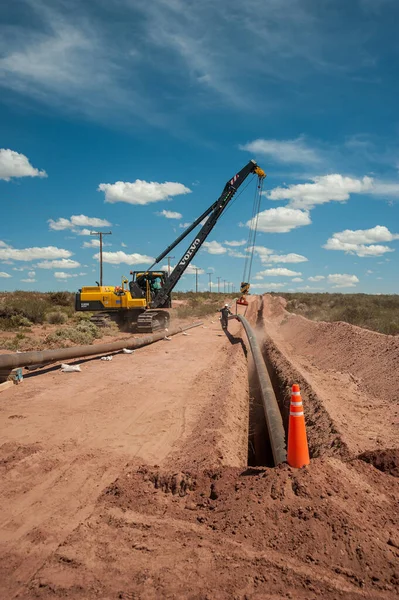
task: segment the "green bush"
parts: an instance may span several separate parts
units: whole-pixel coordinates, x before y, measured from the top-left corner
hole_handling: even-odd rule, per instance
[[[46,320],[51,324],[63,324],[67,322],[68,318],[67,314],[63,312],[59,311],[53,311],[46,314]]]

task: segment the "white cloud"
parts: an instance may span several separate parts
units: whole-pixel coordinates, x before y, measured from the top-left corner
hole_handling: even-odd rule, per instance
[[[111,264],[119,264],[123,263],[132,265],[149,263],[153,263],[154,259],[153,257],[148,256],[137,253],[127,254],[123,251],[117,251],[115,252],[103,252],[103,262]],[[99,252],[93,256],[94,259],[99,260]]]
[[[216,241],[212,241],[210,242],[204,242],[203,244],[203,248],[206,249],[208,253],[213,254],[223,254],[227,252],[226,248],[223,247],[223,245]]]
[[[372,245],[368,246],[364,245],[350,244],[343,243],[331,237],[323,247],[328,250],[338,250],[343,251],[350,254],[355,254],[360,257],[375,256],[381,256],[386,253],[395,251],[393,249],[387,246],[381,245]]]
[[[354,275],[344,274],[329,274],[327,278],[328,282],[333,285],[334,288],[347,287],[355,287],[359,281],[358,277]]]
[[[76,277],[78,276],[77,274],[73,274],[62,272],[54,272],[54,277],[58,279],[64,279]]]
[[[118,181],[113,184],[100,183],[98,190],[105,192],[105,202],[111,203],[124,202],[134,205],[146,205],[150,203],[157,202],[164,200],[169,200],[174,196],[191,193],[191,190],[182,184],[175,182],[166,182],[162,183],[154,182],[149,182],[137,179],[134,183]]]
[[[190,222],[186,222],[182,224],[182,223],[179,224],[179,228],[181,228],[185,229],[189,227],[192,223]]]
[[[51,246],[45,247],[36,247],[21,249],[17,249],[10,247],[0,248],[0,259],[22,261],[30,261],[40,259],[46,259],[69,258],[72,254],[70,251]]]
[[[253,279],[256,280],[262,280],[265,278],[261,275],[257,274],[254,277],[253,275]]]
[[[11,178],[22,177],[48,177],[45,171],[40,171],[32,166],[26,156],[17,152],[7,149],[0,149],[0,178],[6,181],[10,181]]]
[[[36,282],[37,280],[34,278],[27,278],[25,279],[21,279],[21,282],[32,283]]]
[[[98,239],[91,239],[90,241],[86,242],[83,243],[82,248],[99,248],[100,246],[100,240]]]
[[[275,289],[280,288],[286,286],[286,284],[284,283],[265,282],[263,283],[255,284],[251,284],[250,288],[253,289]]]
[[[373,186],[369,192],[371,195],[386,196],[390,196],[399,197],[399,183],[395,182],[390,182],[377,180],[373,180]]]
[[[292,282],[296,282],[295,283],[299,282],[303,282],[303,279],[300,277],[296,277],[292,279]]]
[[[319,291],[325,289],[321,287],[319,287],[306,285],[304,286],[300,286],[296,289],[303,291]]]
[[[316,282],[321,281],[325,279],[325,276],[324,276],[318,275],[320,276],[313,276],[308,278],[308,280],[312,282]]]
[[[302,137],[291,140],[258,139],[239,147],[242,149],[258,155],[260,154],[269,156],[273,158],[278,162],[282,163],[311,164],[317,164],[321,162],[321,158],[314,149],[308,146]]]
[[[355,254],[360,257],[375,256],[380,256],[388,252],[392,252],[395,250],[388,246],[374,243],[375,242],[390,242],[399,238],[399,234],[391,233],[387,227],[378,225],[373,228],[364,230],[345,230],[341,232],[334,233],[332,237],[328,239],[326,243],[323,247],[328,250],[336,250],[343,251],[350,254]]]
[[[261,257],[263,257],[268,255],[272,255],[274,252],[274,250],[268,248],[263,246],[252,246],[247,248],[247,252],[251,252],[253,248],[253,251]]]
[[[246,240],[240,240],[238,241],[224,241],[224,244],[228,246],[235,247],[237,247],[242,246],[246,244]]]
[[[126,248],[127,246],[123,241],[121,244],[122,247]]]
[[[54,222],[53,218],[48,220],[49,226],[51,230],[56,230],[56,231],[69,229],[73,230],[77,227],[92,227],[94,228],[107,227],[112,224],[106,220],[95,217],[90,217],[83,215],[72,215],[69,219],[65,218],[60,218]],[[90,235],[90,230],[86,229],[75,231],[81,235]]]
[[[229,256],[235,257],[238,258],[247,258],[248,255],[238,251],[234,250],[233,250],[230,248],[228,248],[227,251]]]
[[[40,262],[35,265],[37,268],[46,269],[54,269],[58,268],[69,269],[73,269],[79,267],[80,263],[74,260],[70,259],[63,259],[59,260],[47,260]]]
[[[78,230],[74,229],[73,231],[79,235],[84,236],[90,236],[91,234],[91,230],[86,228],[85,228]],[[73,237],[71,237],[71,239],[76,239]]]
[[[356,179],[349,177],[345,177],[339,174],[330,174],[330,175],[314,177],[312,183],[298,184],[294,184],[284,188],[280,187],[275,188],[266,194],[270,200],[289,200],[289,206],[298,209],[309,210],[313,208],[317,205],[323,204],[331,201],[346,202],[352,193],[366,193],[373,189],[373,179],[369,177],[363,177],[363,179]]]
[[[10,278],[13,277],[9,274],[5,272],[0,272],[0,278]]]
[[[28,274],[29,278],[34,278],[36,274],[36,272],[34,271],[29,271]]]
[[[303,274],[300,272],[293,271],[286,268],[278,267],[276,268],[272,268],[261,271],[257,273],[257,275],[269,277],[267,276],[285,276],[290,277],[299,276]]]
[[[3,241],[1,239],[0,241],[0,248],[9,247],[9,245]]]
[[[263,264],[280,263],[299,263],[306,262],[309,260],[302,255],[294,253],[290,253],[285,255],[280,255],[274,254],[261,256],[261,261]]]
[[[266,210],[259,213],[258,218],[258,231],[265,232],[282,233],[286,233],[296,228],[311,224],[311,220],[308,212],[292,208],[283,207],[279,207]],[[256,222],[256,217],[247,222],[246,225],[254,229]]]
[[[162,210],[162,211],[155,213],[159,216],[163,216],[168,219],[180,219],[182,218],[182,214],[178,212],[175,212],[167,210]]]
[[[349,229],[333,234],[333,237],[343,243],[356,244],[372,244],[382,242],[390,242],[399,238],[399,234],[391,233],[387,227],[378,225],[372,228],[363,230],[349,230]]]

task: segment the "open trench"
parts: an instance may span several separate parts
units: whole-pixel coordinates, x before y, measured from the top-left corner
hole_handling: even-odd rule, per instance
[[[277,346],[267,334],[263,317],[263,300],[260,296],[258,305],[255,311],[251,311],[249,319],[257,337],[282,418],[286,439],[288,435],[288,427],[291,387],[295,382],[300,385],[303,399],[310,457],[314,458],[324,455],[338,455],[343,458],[349,456],[349,452],[335,425],[312,388],[306,380],[292,365],[288,358],[283,355]],[[265,417],[261,390],[251,353],[248,353],[248,376],[249,392],[248,415],[248,466],[255,467],[273,467],[274,463],[270,439]]]

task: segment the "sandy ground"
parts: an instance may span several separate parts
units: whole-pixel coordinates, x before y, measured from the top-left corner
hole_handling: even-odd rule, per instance
[[[0,468],[2,485],[0,492],[0,598],[140,599],[177,598],[201,599],[354,598],[396,598],[399,590],[398,475],[397,396],[390,393],[398,352],[397,339],[338,324],[313,323],[285,312],[281,300],[264,296],[263,303],[254,297],[246,315],[257,328],[266,355],[272,360],[278,377],[274,383],[284,410],[288,386],[297,378],[303,391],[312,461],[310,466],[297,472],[286,465],[273,469],[247,467],[248,400],[253,391],[248,389],[245,340],[238,322],[230,324],[230,340],[208,319],[203,327],[127,355],[116,355],[111,363],[93,359],[82,363],[82,373],[61,374],[58,369],[27,377],[22,384],[0,394]]]

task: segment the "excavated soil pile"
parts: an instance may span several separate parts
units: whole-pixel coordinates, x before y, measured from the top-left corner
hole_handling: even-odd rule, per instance
[[[326,454],[355,455],[367,451],[399,447],[399,403],[397,391],[397,375],[399,367],[399,337],[380,334],[341,322],[334,323],[312,322],[300,316],[289,313],[284,309],[285,301],[278,297],[264,296],[252,309],[252,318],[256,323],[265,358],[273,367],[272,380],[280,398],[280,405],[287,425],[290,387],[294,381],[300,384],[303,397],[311,452],[314,457]]]
[[[126,469],[125,473],[104,491],[94,514],[73,533],[32,581],[29,589],[21,598],[50,598],[63,596],[89,600],[97,598],[188,598],[192,599],[301,598],[309,600],[319,598],[396,598],[399,591],[399,549],[397,500],[398,480],[359,460],[343,463],[335,458],[314,460],[309,468],[296,471],[285,465],[275,469],[210,469],[203,472],[167,472],[146,467]]]

